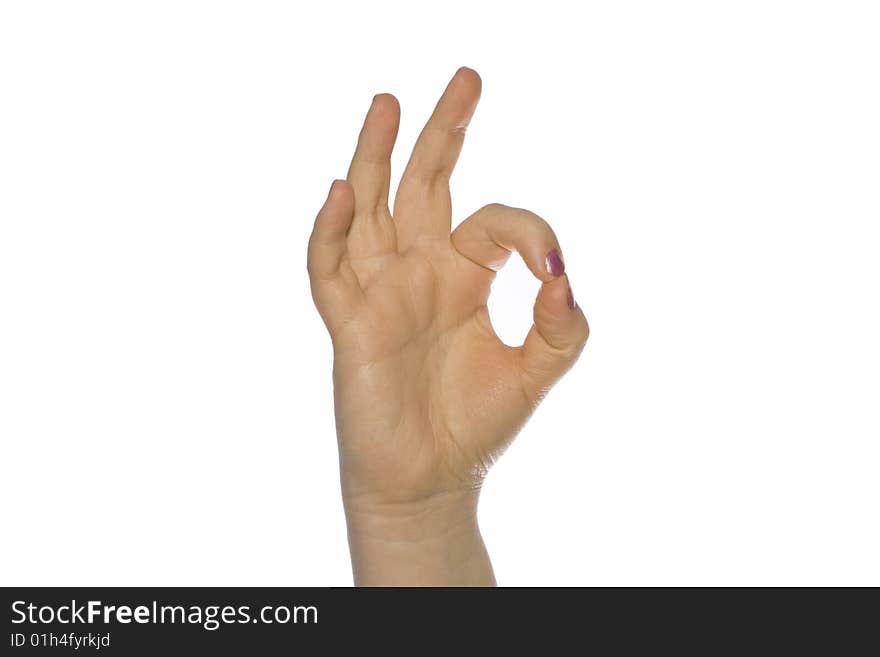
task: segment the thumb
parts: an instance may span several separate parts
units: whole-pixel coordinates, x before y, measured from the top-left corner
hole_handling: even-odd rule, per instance
[[[589,329],[585,316],[575,301],[567,275],[563,275],[542,284],[534,306],[534,323],[521,349],[521,362],[523,373],[536,399],[540,399],[549,389],[576,361],[583,349],[589,335]]]

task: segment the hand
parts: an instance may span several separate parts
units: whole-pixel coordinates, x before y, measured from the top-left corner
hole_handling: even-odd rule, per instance
[[[452,232],[449,181],[480,94],[481,80],[473,70],[462,68],[455,74],[416,143],[396,195],[393,213],[389,211],[390,157],[398,129],[400,112],[396,98],[386,94],[376,96],[367,114],[346,181],[335,181],[316,220],[309,246],[308,265],[314,300],[333,340],[335,405],[343,493],[356,583],[491,584],[494,580],[476,523],[476,503],[483,477],[553,384],[576,360],[589,336],[585,317],[574,301],[557,240],[548,223],[529,211],[492,204],[474,213]],[[509,348],[494,334],[486,304],[495,273],[515,249],[542,284],[534,305],[534,324],[521,347]]]

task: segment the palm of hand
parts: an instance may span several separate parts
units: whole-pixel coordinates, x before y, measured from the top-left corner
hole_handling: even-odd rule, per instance
[[[309,266],[315,300],[333,338],[335,399],[344,495],[386,503],[418,501],[443,492],[478,488],[488,468],[513,437],[551,385],[575,361],[587,337],[586,321],[572,300],[555,236],[545,222],[529,212],[497,205],[487,206],[467,219],[451,234],[448,180],[479,93],[479,77],[464,68],[456,74],[417,143],[397,193],[393,219],[387,208],[391,153],[400,116],[396,101],[391,96],[377,96],[368,114],[347,181],[336,181],[317,220],[310,245]],[[486,304],[494,272],[514,249],[543,283],[535,308],[535,325],[521,348],[504,346],[492,329]]]
[[[346,479],[362,491],[388,499],[425,497],[443,489],[473,487],[532,408],[523,388],[515,354],[494,335],[485,305],[492,274],[458,255],[448,242],[419,249],[400,257],[368,286],[362,312],[335,337],[337,416],[339,435],[347,437],[342,446],[343,467],[351,476]]]

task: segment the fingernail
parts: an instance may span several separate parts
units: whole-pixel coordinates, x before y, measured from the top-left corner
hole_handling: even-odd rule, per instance
[[[569,308],[573,310],[577,307],[576,301],[575,301],[570,283],[568,285],[568,304]]]
[[[560,253],[557,249],[552,249],[546,257],[545,263],[547,271],[553,276],[561,276],[565,270],[565,265]]]

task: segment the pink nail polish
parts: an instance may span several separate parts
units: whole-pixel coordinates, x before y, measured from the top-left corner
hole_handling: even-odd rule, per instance
[[[557,249],[553,249],[547,254],[545,262],[546,269],[548,273],[555,277],[560,276],[565,272],[565,265],[560,253]]]

